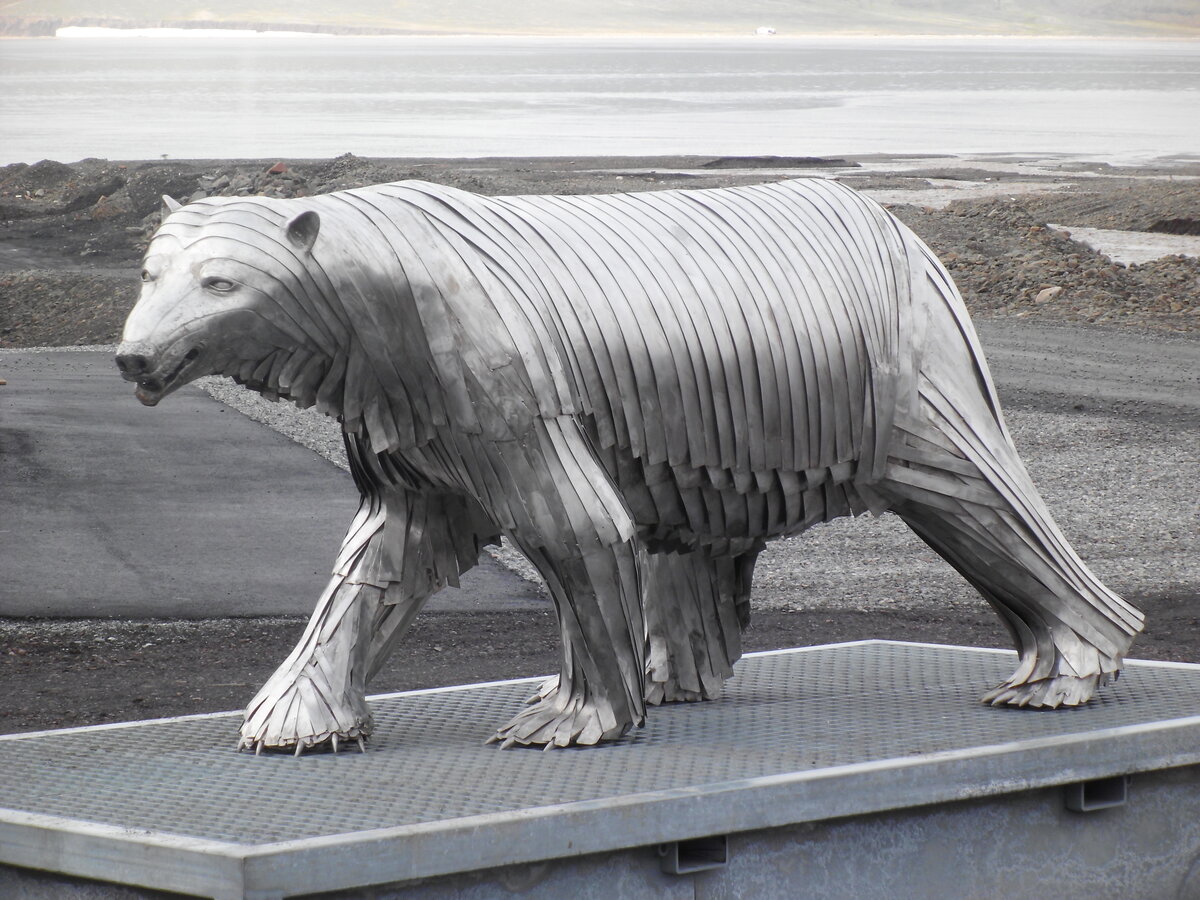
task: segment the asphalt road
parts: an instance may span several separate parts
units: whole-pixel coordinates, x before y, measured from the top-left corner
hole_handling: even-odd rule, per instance
[[[1200,426],[1200,339],[1193,335],[1150,335],[1094,326],[1037,324],[1010,319],[989,319],[975,322],[1003,405],[1024,408],[1038,408],[1053,412],[1102,412],[1109,415],[1166,422],[1184,430]],[[1193,463],[1200,467],[1200,457],[1193,457]]]
[[[0,359],[0,471],[0,617],[201,619],[234,616],[307,615],[325,583],[340,540],[357,506],[357,492],[348,474],[323,458],[188,386],[153,410],[141,406],[117,374],[110,352],[2,351]],[[547,608],[545,597],[488,557],[464,581],[463,590],[441,592],[434,608]]]

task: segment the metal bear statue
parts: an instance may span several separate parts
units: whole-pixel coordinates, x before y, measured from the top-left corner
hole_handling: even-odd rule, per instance
[[[976,335],[952,280],[928,248],[881,206],[832,181],[805,179],[742,188],[581,196],[485,197],[414,180],[300,199],[210,198],[170,210],[147,250],[142,294],[126,325],[117,365],[147,406],[201,375],[224,374],[267,396],[317,408],[340,421],[361,503],[302,641],[245,710],[240,747],[296,748],[361,738],[372,730],[365,686],[429,596],[474,565],[482,546],[505,535],[538,568],[553,595],[562,639],[562,669],[494,739],[504,744],[567,746],[615,739],[643,721],[647,704],[715,697],[740,654],[755,559],[765,542],[847,514],[894,512],[974,585],[1002,616],[1020,652],[1016,672],[984,698],[991,703],[1048,707],[1080,704],[1117,672],[1143,617],[1089,572],[1054,524],[1013,448]]]

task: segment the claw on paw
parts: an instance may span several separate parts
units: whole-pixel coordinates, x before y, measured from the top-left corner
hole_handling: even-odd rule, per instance
[[[1009,706],[1052,709],[1064,706],[1078,706],[1089,701],[1098,687],[1115,680],[1114,672],[1084,676],[1062,675],[1015,684],[1011,679],[1001,684],[983,696],[982,702],[994,706]]]
[[[689,703],[715,699],[722,693],[719,686],[715,691],[701,690],[697,691],[685,689],[674,682],[653,682],[648,680],[645,695],[647,705],[658,706],[667,703]]]
[[[537,694],[529,701],[530,705],[494,734],[487,743],[499,743],[502,749],[518,746],[535,746],[547,749],[579,745],[592,745],[621,738],[633,724],[641,725],[641,721],[634,722],[623,720],[609,707],[589,700],[584,694],[574,693],[564,698],[560,693],[558,678],[553,678],[543,683]]]
[[[356,742],[360,751],[366,754],[366,732],[356,735],[340,733],[330,735],[295,739],[286,743],[271,744],[266,741],[244,737],[240,738],[236,748],[237,752],[252,751],[257,757],[265,751],[291,751],[294,756],[298,756],[307,751],[326,748],[337,754],[344,743],[352,740]]]
[[[647,704],[657,706],[666,703],[689,703],[717,699],[723,693],[725,682],[733,676],[732,665],[714,657],[708,656],[691,660],[689,665],[682,666],[665,651],[658,653],[652,651],[645,670],[645,686],[644,697]]]

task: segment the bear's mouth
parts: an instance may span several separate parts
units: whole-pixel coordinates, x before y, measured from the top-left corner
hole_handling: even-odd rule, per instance
[[[187,382],[182,377],[201,354],[201,346],[194,346],[182,357],[177,365],[164,375],[144,373],[136,376],[136,385],[135,396],[144,405],[153,406],[178,387]]]

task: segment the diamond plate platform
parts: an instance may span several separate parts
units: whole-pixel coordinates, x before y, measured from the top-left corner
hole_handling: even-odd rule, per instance
[[[238,714],[222,714],[0,737],[0,863],[211,897],[275,897],[344,889],[892,810],[1200,763],[1200,666],[1134,661],[1123,678],[1086,707],[1051,712],[984,707],[977,698],[1014,669],[1013,653],[970,648],[871,641],[747,655],[723,697],[715,702],[652,708],[646,727],[611,745],[579,750],[499,750],[482,742],[520,708],[537,678],[372,697],[378,727],[366,753],[236,754]]]

